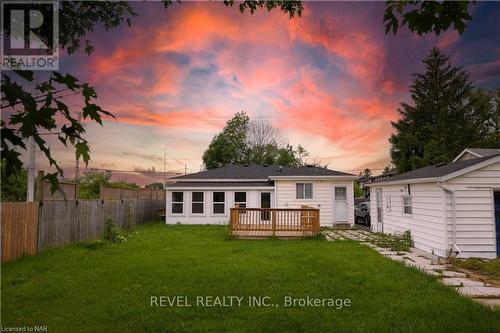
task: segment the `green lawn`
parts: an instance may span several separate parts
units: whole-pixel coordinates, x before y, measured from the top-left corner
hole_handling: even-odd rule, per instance
[[[229,239],[226,228],[214,226],[170,226],[155,224],[142,227],[130,236],[127,243],[109,245],[103,248],[90,249],[77,245],[51,250],[37,256],[2,265],[2,326],[48,325],[49,332],[105,331],[110,332],[134,331],[191,332],[294,332],[302,331],[331,332],[351,331],[362,332],[500,332],[500,311],[493,311],[458,295],[454,290],[439,283],[435,278],[383,257],[368,247],[349,241],[329,242],[319,239],[285,241],[279,240],[246,241]],[[270,296],[274,307],[250,307],[244,301],[241,307],[196,307],[196,296],[225,296]],[[285,307],[283,301],[284,296],[350,299],[350,306],[339,309],[332,307]],[[185,295],[193,307],[150,307],[150,296]]]

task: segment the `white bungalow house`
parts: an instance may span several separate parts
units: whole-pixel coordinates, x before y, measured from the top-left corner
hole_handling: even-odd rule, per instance
[[[397,175],[382,181],[370,184],[372,231],[387,233],[401,233],[407,230],[411,232],[415,247],[446,258],[451,252],[462,258],[474,257],[495,258],[500,254],[500,150],[465,149],[452,163],[426,167]]]
[[[260,165],[234,165],[171,178],[175,182],[167,185],[166,224],[228,224],[230,208],[235,206],[251,208],[300,208],[305,205],[320,209],[320,225],[325,226],[331,226],[335,224],[345,224],[354,225],[354,197],[353,182],[357,177],[351,174],[314,166],[288,167]]]

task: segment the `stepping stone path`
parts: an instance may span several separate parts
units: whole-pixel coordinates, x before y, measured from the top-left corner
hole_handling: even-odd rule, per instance
[[[416,248],[411,248],[409,252],[397,251],[392,251],[386,248],[382,248],[372,243],[374,236],[369,231],[352,229],[329,229],[322,232],[328,241],[348,240],[356,241],[372,248],[383,256],[396,261],[401,262],[408,266],[413,266],[431,275],[437,276],[441,282],[454,288],[462,295],[470,298],[479,303],[492,307],[500,307],[500,288],[481,281],[472,280],[464,273],[448,270],[447,266],[441,264],[438,257]]]

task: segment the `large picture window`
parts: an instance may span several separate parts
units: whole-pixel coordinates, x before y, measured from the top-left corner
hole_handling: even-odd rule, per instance
[[[183,192],[172,192],[172,213],[175,214],[182,214],[183,212]]]
[[[297,183],[296,186],[296,199],[312,199],[313,197],[313,184],[311,183]]]
[[[404,214],[411,215],[412,213],[412,197],[410,196],[403,196],[403,212]]]
[[[192,192],[192,213],[195,214],[203,214],[204,212],[204,193],[202,192]]]
[[[225,212],[225,192],[213,192],[213,214],[224,214]]]
[[[235,192],[234,197],[234,201],[236,205],[241,208],[246,208],[247,204],[247,193],[245,192]]]

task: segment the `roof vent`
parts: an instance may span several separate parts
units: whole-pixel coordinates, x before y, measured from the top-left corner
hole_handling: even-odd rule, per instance
[[[282,173],[283,171],[283,170],[282,166],[279,166],[278,172]]]
[[[266,167],[270,166],[267,164],[262,165],[265,167]]]

